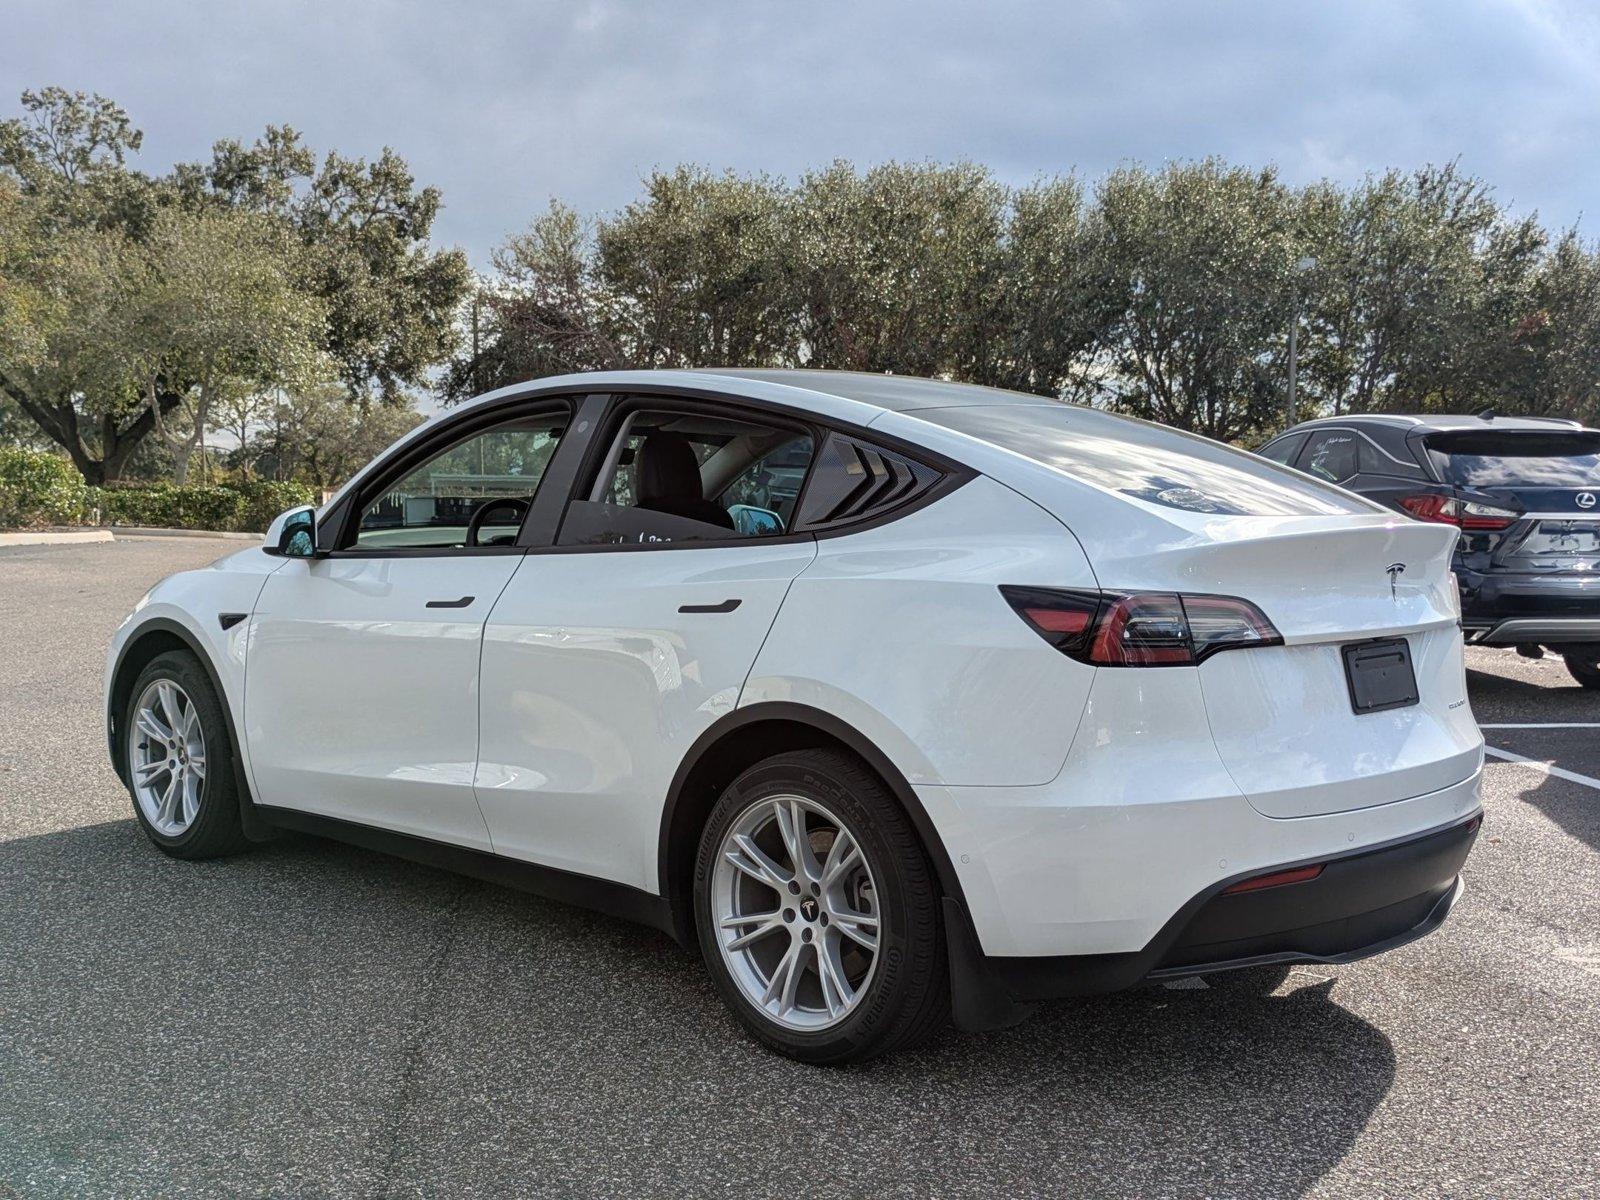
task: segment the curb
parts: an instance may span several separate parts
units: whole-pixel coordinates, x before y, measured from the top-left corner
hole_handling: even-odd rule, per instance
[[[113,533],[110,529],[88,529],[84,530],[51,530],[27,532],[0,532],[0,547],[96,543],[103,543],[115,541]]]
[[[264,535],[260,533],[197,530],[156,527],[126,526],[115,526],[104,530],[106,538],[101,540],[109,540],[113,529],[118,536],[127,537],[171,537],[204,538],[259,542]]]

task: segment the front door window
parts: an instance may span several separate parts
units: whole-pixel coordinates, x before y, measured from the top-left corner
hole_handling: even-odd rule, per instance
[[[556,447],[567,418],[565,411],[522,417],[467,435],[370,497],[361,515],[355,546],[366,549],[443,548],[513,545],[523,518]]]

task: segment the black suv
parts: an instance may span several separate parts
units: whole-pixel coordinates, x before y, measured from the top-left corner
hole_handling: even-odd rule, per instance
[[[1329,418],[1299,424],[1259,449],[1260,454],[1351,490],[1421,520],[1454,525],[1462,530],[1453,565],[1461,593],[1463,627],[1470,644],[1514,646],[1525,656],[1541,657],[1545,649],[1561,654],[1575,679],[1587,689],[1600,686],[1600,432],[1567,420],[1500,417],[1488,413],[1478,416],[1431,416],[1369,415]]]

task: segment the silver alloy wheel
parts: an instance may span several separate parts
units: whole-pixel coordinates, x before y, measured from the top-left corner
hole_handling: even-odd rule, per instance
[[[152,681],[139,697],[134,712],[134,726],[128,739],[131,782],[136,801],[149,824],[159,833],[172,838],[187,830],[199,813],[207,765],[204,732],[193,701],[176,681],[164,678]]]
[[[740,814],[723,837],[709,895],[722,959],[747,1000],[766,1016],[793,1030],[816,1031],[836,1024],[851,1013],[870,987],[878,958],[879,934],[878,892],[869,862],[843,822],[818,802],[789,794],[761,799]]]

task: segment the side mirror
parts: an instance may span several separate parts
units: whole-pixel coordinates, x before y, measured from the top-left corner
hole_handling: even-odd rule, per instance
[[[264,552],[273,556],[304,558],[318,557],[315,534],[315,509],[309,505],[290,509],[274,518],[264,536],[263,547]]]
[[[739,535],[749,537],[778,535],[784,532],[782,518],[777,512],[756,506],[741,504],[729,505],[728,511],[734,522],[736,531]]]

